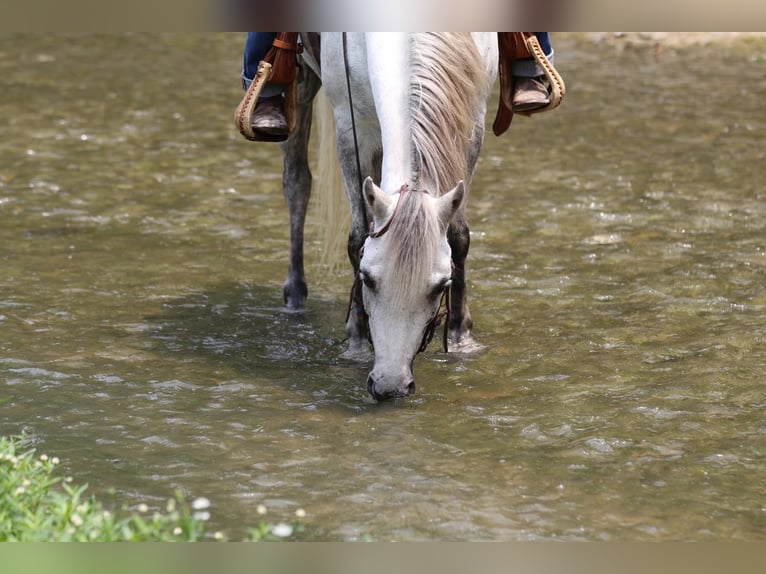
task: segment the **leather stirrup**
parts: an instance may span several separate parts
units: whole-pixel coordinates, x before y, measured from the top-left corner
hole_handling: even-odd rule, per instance
[[[283,106],[289,134],[293,132],[296,126],[297,88],[296,84],[298,67],[297,56],[301,51],[302,46],[298,42],[298,32],[279,32],[273,42],[272,47],[258,66],[256,75],[242,100],[235,111],[235,124],[242,135],[247,139],[253,141],[284,141],[287,137],[277,137],[255,131],[251,124],[252,116],[263,88],[268,83],[284,85],[284,97]]]
[[[514,86],[514,79],[512,71],[513,60],[529,58],[533,58],[542,69],[551,84],[551,102],[546,106],[523,113],[529,115],[554,109],[560,105],[566,90],[564,81],[544,54],[535,35],[529,32],[498,32],[500,97],[497,111],[493,126],[493,133],[497,136],[502,135],[509,127],[513,118],[512,101]]]

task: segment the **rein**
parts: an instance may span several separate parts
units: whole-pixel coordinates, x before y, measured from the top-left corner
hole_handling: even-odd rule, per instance
[[[442,348],[446,354],[448,351],[448,334],[450,311],[450,287],[448,286],[443,290],[439,306],[436,312],[432,318],[427,324],[421,344],[418,350],[418,353],[425,351],[428,345],[433,338],[436,328],[443,322]],[[442,312],[442,306],[444,309]]]
[[[426,350],[428,344],[432,341],[436,328],[443,323],[443,331],[442,344],[444,352],[448,352],[448,333],[450,313],[450,287],[446,286],[442,292],[440,303],[433,316],[426,324],[422,340],[417,352],[420,353]],[[354,296],[357,292],[361,293],[361,275],[357,274],[351,288],[347,313],[345,321],[347,323],[353,308],[356,304],[356,312],[363,316],[366,330],[368,334],[368,341],[373,345],[369,328],[369,317],[364,307],[363,300],[356,300]],[[408,184],[403,184],[400,190],[396,205],[390,217],[378,231],[373,230],[374,223],[370,224],[369,238],[378,238],[384,235],[389,229],[398,211],[403,195],[410,191]],[[363,257],[364,245],[359,249],[359,261]]]
[[[352,95],[350,76],[350,69],[348,56],[347,33],[343,31],[342,36],[342,42],[345,72],[351,122],[354,145],[358,184],[358,195],[360,203],[360,211],[364,225],[365,230],[368,226],[366,204],[365,204],[362,190],[363,182],[357,133]]]

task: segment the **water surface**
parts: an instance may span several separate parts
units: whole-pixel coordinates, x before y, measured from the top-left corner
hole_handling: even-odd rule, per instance
[[[445,356],[434,344],[414,365],[419,391],[413,398],[376,405],[367,396],[363,381],[369,366],[341,360],[348,273],[309,265],[310,297],[306,313],[287,313],[282,309],[281,284],[286,270],[287,232],[278,147],[245,142],[233,128],[242,40],[239,34],[7,36],[0,37],[0,395],[0,433],[27,432],[42,451],[60,456],[65,470],[103,497],[114,486],[117,500],[160,507],[175,488],[212,499],[212,525],[236,538],[264,503],[273,519],[290,519],[297,508],[306,508],[307,538],[327,540],[763,540],[766,532],[766,399],[762,377],[766,367],[765,147],[766,46],[761,42],[661,52],[640,46],[619,50],[574,37],[556,37],[557,61],[570,90],[560,110],[531,119],[517,117],[506,136],[488,137],[468,206],[472,230],[469,289],[477,336],[489,348],[474,358]],[[319,260],[319,231],[311,228],[307,255]]]

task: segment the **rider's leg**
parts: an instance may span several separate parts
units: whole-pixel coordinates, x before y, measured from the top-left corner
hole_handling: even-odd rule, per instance
[[[263,88],[252,116],[251,124],[253,129],[274,136],[280,136],[289,132],[283,108],[283,96],[284,86],[275,84],[266,84]],[[257,72],[258,66],[272,47],[272,43],[277,34],[270,32],[248,32],[244,48],[242,77],[243,87],[246,91],[250,86]]]

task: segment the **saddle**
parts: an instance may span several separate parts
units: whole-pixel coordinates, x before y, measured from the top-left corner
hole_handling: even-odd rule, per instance
[[[287,137],[276,137],[254,131],[251,125],[252,115],[263,87],[268,83],[284,85],[284,111],[290,135],[294,130],[296,126],[296,103],[297,99],[296,82],[298,71],[297,55],[302,51],[302,47],[298,42],[299,32],[279,32],[273,42],[272,47],[264,58],[259,64],[255,77],[235,112],[235,122],[241,134],[250,141],[284,141]]]
[[[551,86],[551,100],[549,104],[541,108],[519,113],[530,115],[554,109],[560,105],[566,90],[564,81],[544,54],[535,35],[529,32],[498,32],[500,96],[497,113],[493,125],[493,132],[497,137],[504,133],[510,125],[514,114],[512,110],[513,85],[512,62],[517,59],[533,58],[542,69]]]

